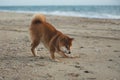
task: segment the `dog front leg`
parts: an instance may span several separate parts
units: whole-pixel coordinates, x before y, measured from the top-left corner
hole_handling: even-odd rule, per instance
[[[55,49],[53,48],[50,49],[51,59],[52,61],[59,62],[61,60],[56,59],[55,56]]]

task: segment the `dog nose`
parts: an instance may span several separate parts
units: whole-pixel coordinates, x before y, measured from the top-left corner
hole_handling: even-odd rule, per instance
[[[71,52],[67,53],[70,54],[71,54]]]

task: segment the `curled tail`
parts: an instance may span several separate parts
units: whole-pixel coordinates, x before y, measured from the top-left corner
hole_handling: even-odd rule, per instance
[[[42,14],[36,14],[33,16],[32,23],[33,24],[39,24],[45,22],[46,22],[46,17]]]

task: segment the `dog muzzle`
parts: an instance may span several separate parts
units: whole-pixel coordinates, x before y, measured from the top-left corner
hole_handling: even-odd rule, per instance
[[[69,50],[65,47],[62,47],[60,48],[62,52],[69,54],[71,54],[71,51]]]

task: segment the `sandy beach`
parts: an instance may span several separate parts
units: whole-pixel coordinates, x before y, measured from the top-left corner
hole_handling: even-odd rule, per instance
[[[29,33],[28,31],[33,14],[23,13],[18,13],[0,12],[0,80],[120,80],[120,19],[93,19],[87,18],[73,17],[55,16],[47,15],[47,21],[54,25],[57,29],[75,39],[73,43],[72,50],[72,54],[70,55],[77,56],[79,57],[74,59],[63,58],[56,53],[56,58],[60,59],[62,61],[60,62],[52,62],[49,57],[50,57],[49,51],[41,44],[39,45],[37,50],[38,52],[38,57],[33,57],[33,56],[30,50],[30,40]]]

